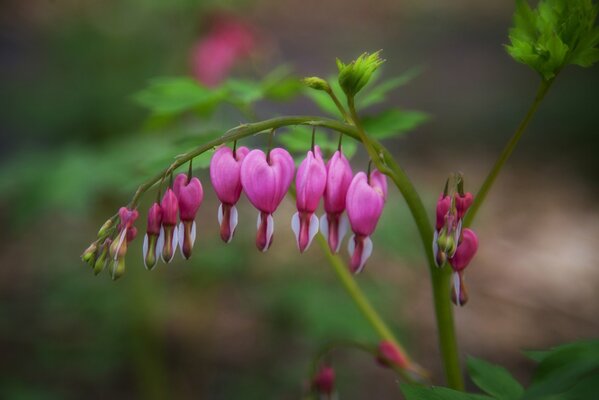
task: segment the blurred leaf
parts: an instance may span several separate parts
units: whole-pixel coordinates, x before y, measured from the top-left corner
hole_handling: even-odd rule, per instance
[[[134,100],[139,104],[149,109],[157,114],[172,114],[179,113],[193,109],[204,112],[208,112],[222,100],[226,93],[221,89],[209,89],[200,85],[198,82],[190,78],[182,77],[177,77],[171,78],[168,77],[164,78],[156,78],[150,81],[149,86],[133,96]]]
[[[363,126],[370,136],[379,139],[383,139],[404,134],[420,125],[429,119],[429,115],[425,113],[417,111],[411,111],[395,109],[390,109],[377,115],[363,118]]]
[[[470,357],[468,359],[468,371],[473,382],[482,390],[498,399],[512,400],[520,398],[523,393],[523,388],[512,376],[505,368],[489,363],[481,359]]]
[[[543,357],[533,376],[532,383],[525,393],[522,399],[537,399],[552,395],[557,395],[572,389],[582,380],[591,375],[599,378],[599,340],[591,340],[587,341],[580,341],[555,348]]]
[[[224,83],[223,88],[227,90],[229,95],[228,100],[237,101],[245,105],[261,100],[264,96],[261,84],[255,81],[236,79],[229,79]]]
[[[421,73],[421,68],[412,68],[402,74],[394,78],[389,79],[379,84],[374,86],[363,95],[358,102],[359,108],[365,108],[385,101],[388,93],[389,92],[408,83]]]
[[[291,75],[289,66],[283,65],[277,68],[276,68],[264,78],[261,85],[265,98],[280,101],[287,100],[300,93],[303,87],[300,80],[296,76]]]
[[[513,19],[513,27],[509,30],[510,45],[505,46],[508,53],[517,61],[525,64],[535,70],[546,80],[553,78],[563,67],[569,64],[574,64],[587,67],[599,60],[599,51],[596,47],[599,43],[599,28],[595,27],[595,23],[597,15],[597,6],[593,4],[592,0],[543,0],[539,2],[536,9],[531,9],[526,0],[516,0],[516,9]]]
[[[287,129],[276,136],[277,141],[287,148],[291,153],[300,153],[300,159],[304,158],[306,152],[311,148],[312,132],[312,128],[305,126],[294,126]],[[338,135],[331,136],[325,131],[321,129],[316,129],[315,142],[321,149],[325,158],[336,151],[338,146]],[[355,140],[346,136],[343,140],[342,147],[343,154],[349,159],[354,155],[357,149],[357,144]]]
[[[340,116],[339,111],[327,93],[322,91],[316,91],[310,88],[304,88],[303,93],[309,98],[324,112],[330,115],[335,116]]]
[[[491,397],[480,395],[466,393],[442,387],[429,387],[413,384],[401,384],[400,388],[406,399],[407,400],[475,400],[492,399]]]

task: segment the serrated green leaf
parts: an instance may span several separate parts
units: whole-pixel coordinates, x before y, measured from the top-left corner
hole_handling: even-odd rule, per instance
[[[512,400],[519,399],[523,393],[523,388],[512,376],[505,368],[489,363],[481,359],[469,357],[467,364],[469,373],[472,380],[480,389],[498,399]]]
[[[530,386],[524,393],[523,399],[540,399],[566,392],[574,387],[582,380],[590,375],[599,376],[599,340],[591,340],[577,342],[555,348],[549,351],[551,353],[544,356],[536,369]]]
[[[428,387],[412,384],[401,384],[400,389],[407,400],[484,400],[493,399],[487,396],[467,393],[462,392],[442,387]]]
[[[357,103],[360,108],[365,108],[383,102],[389,92],[398,88],[408,83],[421,73],[421,68],[412,68],[402,74],[394,78],[392,78],[372,87],[372,88],[359,97]]]
[[[417,111],[412,111],[396,109],[392,109],[383,112],[378,115],[363,118],[363,126],[370,136],[379,139],[384,139],[404,134],[417,127],[429,119],[429,115],[425,113]]]
[[[133,95],[134,101],[157,114],[175,114],[194,109],[202,111],[208,111],[221,101],[224,95],[224,91],[217,89],[213,90],[202,86],[193,79],[184,77],[168,77],[166,78],[157,78],[150,81],[148,87]]]

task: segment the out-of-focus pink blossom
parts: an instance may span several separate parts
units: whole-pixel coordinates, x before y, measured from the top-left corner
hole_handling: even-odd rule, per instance
[[[256,35],[247,23],[232,15],[219,15],[214,17],[209,24],[209,28],[206,34],[200,38],[193,48],[191,54],[192,67],[194,76],[202,83],[207,86],[216,86],[229,75],[230,71],[236,63],[248,56],[256,46]]]

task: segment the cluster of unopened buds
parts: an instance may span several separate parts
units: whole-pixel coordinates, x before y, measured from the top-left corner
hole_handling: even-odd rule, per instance
[[[258,211],[256,245],[259,250],[265,252],[272,245],[274,229],[273,215],[288,192],[295,174],[295,192],[297,211],[291,218],[291,226],[300,252],[305,252],[319,230],[326,239],[332,253],[337,253],[349,228],[354,232],[348,243],[351,272],[360,273],[372,252],[371,236],[381,215],[387,196],[387,178],[377,170],[353,174],[349,161],[343,154],[340,147],[325,164],[319,147],[313,145],[296,170],[293,158],[284,148],[273,148],[266,153],[257,149],[251,151],[245,147],[237,147],[235,142],[233,149],[223,145],[215,151],[210,164],[210,178],[219,201],[218,218],[221,239],[228,244],[232,240],[238,221],[237,203],[243,193]],[[196,235],[195,217],[203,199],[203,188],[199,179],[191,176],[191,164],[189,172],[178,174],[159,202],[152,203],[148,213],[147,229],[143,244],[144,265],[150,270],[155,267],[160,257],[167,264],[174,258],[177,247],[186,259],[190,258]],[[138,216],[138,210],[122,207],[118,214],[119,225],[111,236],[105,233],[112,228],[112,218],[100,230],[97,240],[83,253],[83,259],[91,264],[97,274],[107,265],[114,280],[123,274],[128,243],[136,237],[136,229],[133,225]],[[322,198],[325,214],[319,219],[315,214]]]
[[[475,233],[471,229],[463,227],[463,219],[473,201],[473,194],[463,191],[463,180],[461,176],[457,176],[456,191],[452,194],[449,190],[449,179],[437,202],[436,211],[436,223],[433,242],[433,251],[436,265],[441,268],[447,261],[453,270],[452,289],[452,301],[460,307],[468,301],[468,296],[464,281],[464,272],[478,250],[478,239]]]

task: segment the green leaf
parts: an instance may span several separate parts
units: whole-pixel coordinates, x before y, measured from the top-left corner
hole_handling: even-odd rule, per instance
[[[506,46],[508,53],[517,61],[525,64],[538,72],[545,80],[552,79],[565,65],[572,64],[587,67],[599,60],[599,52],[597,48],[599,41],[599,34],[595,24],[598,10],[591,0],[541,0],[536,9],[531,9],[526,0],[516,0],[516,9],[513,19],[513,27],[509,30],[510,45]]]
[[[391,109],[383,112],[376,116],[367,117],[363,118],[363,126],[370,136],[379,139],[384,139],[406,133],[422,124],[429,119],[429,115],[425,113],[417,111],[411,111],[395,109]]]
[[[549,351],[551,352],[544,356],[536,369],[530,386],[525,393],[523,399],[537,399],[570,391],[589,375],[599,376],[599,340],[590,340],[588,341],[581,341],[558,347]]]
[[[385,81],[373,87],[362,95],[358,102],[359,108],[365,108],[383,102],[389,92],[402,86],[408,83],[421,73],[421,68],[412,68],[397,77]]]
[[[223,85],[228,92],[230,97],[227,99],[234,103],[238,102],[244,105],[250,104],[262,99],[264,96],[262,87],[260,83],[251,80],[233,79],[228,79]]]
[[[478,400],[491,399],[491,397],[480,395],[466,393],[442,387],[427,387],[414,384],[401,384],[400,389],[407,400]]]
[[[480,389],[498,399],[512,400],[520,398],[523,393],[523,388],[512,376],[505,368],[489,363],[481,359],[469,357],[467,363],[470,376],[472,380]]]
[[[202,86],[192,78],[178,77],[173,78],[156,78],[150,81],[149,86],[133,96],[134,101],[157,114],[175,114],[194,109],[201,111],[208,112],[217,104],[222,100],[225,94],[222,90],[216,89],[212,90]]]
[[[339,111],[327,93],[323,91],[317,91],[310,88],[304,88],[303,93],[315,103],[321,111],[333,116],[338,116],[340,115]]]

